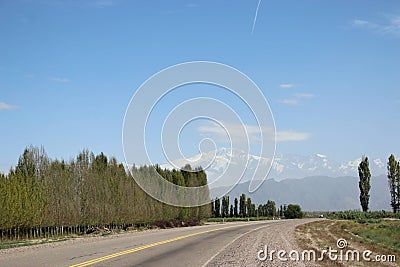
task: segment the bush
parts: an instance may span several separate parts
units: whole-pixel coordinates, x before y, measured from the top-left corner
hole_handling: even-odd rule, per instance
[[[201,225],[201,221],[197,219],[189,219],[187,220],[181,220],[163,221],[157,221],[152,224],[152,226],[155,226],[156,228],[167,229],[165,228],[184,227]]]
[[[284,212],[284,214],[285,218],[292,219],[298,218],[302,218],[304,214],[303,213],[301,210],[301,207],[298,205],[293,204],[289,204]]]

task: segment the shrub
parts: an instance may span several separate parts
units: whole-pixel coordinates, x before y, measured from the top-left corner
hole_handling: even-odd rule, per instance
[[[304,214],[303,213],[301,210],[301,207],[298,205],[293,204],[289,204],[284,212],[285,219],[286,218],[291,219],[298,218],[302,218]]]

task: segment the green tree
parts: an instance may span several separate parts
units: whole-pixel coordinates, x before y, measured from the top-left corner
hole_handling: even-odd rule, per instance
[[[285,210],[284,213],[285,218],[292,219],[298,218],[302,218],[303,217],[303,213],[300,206],[296,204],[289,204]]]
[[[220,217],[220,211],[221,209],[220,200],[221,199],[217,198],[215,200],[215,217]]]
[[[363,212],[367,212],[368,211],[369,203],[369,199],[370,197],[369,192],[371,187],[370,182],[371,174],[369,168],[369,164],[368,157],[364,156],[363,157],[361,163],[360,163],[358,168],[359,176],[360,202],[362,207]]]
[[[228,217],[229,213],[229,196],[223,196],[222,199],[221,216],[224,217]]]
[[[148,223],[158,220],[170,220],[194,218],[200,219],[210,215],[211,208],[208,204],[201,207],[184,208],[167,205],[156,200],[147,195],[136,183],[132,176],[143,181],[151,182],[157,173],[170,182],[182,186],[196,186],[207,185],[206,173],[200,167],[193,170],[187,165],[187,171],[162,169],[158,166],[151,166],[131,167],[130,172],[114,158],[108,158],[102,153],[96,155],[86,150],[82,151],[76,158],[66,162],[62,160],[50,160],[42,148],[30,146],[26,148],[20,157],[15,168],[10,170],[8,174],[0,174],[0,233],[3,238],[17,238],[48,237],[52,235],[63,234],[64,229],[68,229],[69,233],[82,233],[89,227],[102,226],[119,228],[138,223]]]
[[[230,208],[230,214],[229,214],[231,218],[234,216],[233,206],[231,203]]]
[[[227,206],[226,200],[224,195],[221,199],[221,217],[223,217],[223,218],[227,216],[226,209],[226,204]]]
[[[240,203],[239,209],[239,213],[240,217],[246,217],[246,196],[243,192],[241,196],[240,195],[240,200],[239,205]]]
[[[265,216],[264,207],[264,205],[260,204],[259,205],[257,209],[257,215],[260,216]]]
[[[267,216],[272,217],[276,216],[276,205],[274,201],[268,200],[266,206],[266,210]]]
[[[252,206],[252,202],[250,197],[248,198],[247,199],[247,216],[250,217],[254,215],[253,213]]]
[[[215,200],[212,200],[211,205],[211,209],[212,209],[211,213],[213,217],[217,217],[215,215]]]
[[[234,217],[238,217],[238,200],[235,196],[234,203]]]
[[[399,209],[398,187],[399,185],[399,172],[398,174],[399,166],[399,162],[396,161],[395,156],[391,154],[388,160],[387,169],[388,169],[388,173],[387,178],[388,176],[388,181],[389,189],[391,197],[391,205],[394,213],[397,213]]]
[[[396,208],[397,206],[397,211],[399,211],[400,207],[400,162],[397,163],[396,181],[396,186],[397,190],[396,194],[397,202]]]

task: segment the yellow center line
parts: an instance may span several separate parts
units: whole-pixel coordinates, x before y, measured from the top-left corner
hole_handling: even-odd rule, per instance
[[[215,229],[207,230],[190,234],[181,236],[174,238],[154,243],[149,244],[123,251],[108,255],[98,258],[70,266],[71,267],[80,267],[87,266],[120,256],[132,253],[143,250],[149,248],[165,244],[183,239],[207,233],[213,232],[230,228],[239,226],[241,225],[232,225],[234,226],[229,226]]]

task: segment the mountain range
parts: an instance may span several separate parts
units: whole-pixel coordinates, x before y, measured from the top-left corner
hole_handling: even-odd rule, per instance
[[[267,178],[279,181],[285,179],[300,179],[305,177],[316,176],[343,177],[341,176],[358,176],[358,166],[362,159],[359,158],[345,162],[337,162],[322,154],[317,153],[309,156],[304,156],[289,154],[279,154],[275,155],[270,171]],[[260,157],[255,155],[247,154],[244,151],[225,148],[220,148],[219,150],[206,152],[206,153],[196,155],[188,159],[177,159],[171,164],[164,164],[160,166],[166,168],[179,167],[183,167],[187,162],[191,162],[195,166],[202,166],[207,173],[209,181],[214,181],[222,175],[230,162],[234,165],[247,160],[246,173],[250,175],[254,171],[258,164],[265,167],[269,166],[271,159]],[[369,159],[371,172],[374,176],[386,174],[386,163],[378,158]],[[251,179],[251,176],[245,177],[240,181],[245,182]],[[254,177],[260,180],[265,177]]]
[[[279,205],[294,203],[300,204],[304,210],[313,211],[331,211],[360,209],[358,182],[358,167],[361,157],[347,162],[337,162],[320,153],[308,156],[281,154],[276,155],[267,178],[256,192],[249,193],[249,187],[251,176],[258,164],[263,165],[269,164],[270,159],[247,154],[243,151],[221,148],[221,149],[197,155],[187,160],[179,159],[170,164],[164,164],[160,167],[169,168],[185,165],[188,161],[196,164],[191,166],[202,166],[207,174],[210,185],[210,193],[213,198],[226,194],[231,197],[231,201],[243,193],[252,198],[253,203],[265,203],[268,199],[273,200]],[[390,198],[386,175],[386,164],[380,158],[370,158],[371,179],[370,210],[390,210]],[[218,182],[218,177],[223,174],[229,163],[234,165],[244,161],[248,163],[244,176],[236,186],[230,191],[231,187],[226,184]],[[255,177],[256,180],[264,177]]]
[[[226,193],[229,188],[223,187],[211,188],[211,195],[214,197],[223,194],[229,195],[232,201],[235,197],[239,197],[244,192],[247,197],[251,197],[253,203],[266,203],[268,199],[275,201],[277,205],[292,204],[300,204],[303,210],[310,211],[328,211],[351,210],[361,209],[359,198],[358,178],[349,176],[340,177],[314,176],[300,179],[287,179],[279,181],[272,179],[267,179],[258,190],[252,193],[248,193],[249,182],[241,183],[235,186],[230,192]],[[370,206],[370,210],[391,210],[390,203],[390,197],[386,175],[371,176]]]

